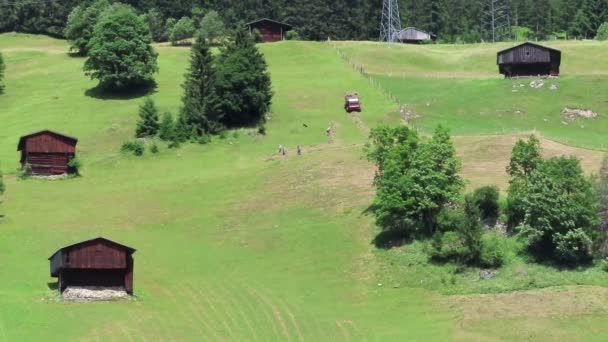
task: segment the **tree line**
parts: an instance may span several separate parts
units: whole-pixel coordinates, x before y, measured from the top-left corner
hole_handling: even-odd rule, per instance
[[[436,261],[488,267],[501,267],[507,252],[504,241],[508,239],[516,239],[520,247],[519,252],[527,254],[535,261],[571,266],[589,263],[596,257],[607,258],[608,251],[608,156],[604,161],[598,176],[593,179],[584,175],[579,160],[573,157],[543,158],[540,142],[536,137],[517,141],[512,151],[511,159],[506,171],[510,177],[506,199],[501,206],[499,190],[496,186],[487,186],[463,195],[464,182],[458,174],[462,166],[446,129],[438,127],[431,139],[419,137],[416,132],[404,126],[396,127],[381,126],[372,130],[365,154],[378,167],[374,183],[377,190],[371,209],[375,216],[377,225],[390,236],[411,239],[430,240],[428,251],[430,257]],[[503,231],[496,230],[500,226],[505,227]]]
[[[154,40],[167,39],[167,26],[171,26],[184,18],[189,18],[180,24],[180,29],[199,26],[205,14],[214,11],[219,14],[219,18],[228,29],[235,29],[250,21],[264,17],[287,22],[294,26],[301,38],[309,40],[339,39],[370,40],[378,39],[382,0],[270,0],[266,1],[248,0],[179,0],[175,1],[161,0],[124,0],[123,3],[133,6],[140,14],[150,18]],[[521,39],[547,39],[555,37],[594,38],[601,24],[608,21],[608,0],[500,0],[501,4],[508,6],[513,33]],[[399,0],[402,26],[415,26],[437,34],[441,42],[479,42],[484,38],[483,20],[486,0]],[[76,6],[89,6],[93,0],[52,0],[41,2],[33,2],[25,0],[0,1],[0,32],[15,31],[47,34],[65,38],[65,25],[69,15]]]

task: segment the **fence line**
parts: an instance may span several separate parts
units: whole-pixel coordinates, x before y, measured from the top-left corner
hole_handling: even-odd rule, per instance
[[[403,105],[398,97],[393,94],[390,90],[383,87],[380,81],[379,81],[366,71],[363,66],[358,65],[349,58],[347,54],[342,51],[337,45],[336,42],[332,44],[337,53],[346,64],[350,65],[352,69],[359,73],[361,76],[365,78],[372,87],[378,90],[386,97],[397,105],[399,109],[399,112],[403,120],[407,122],[411,126],[415,128],[413,118],[407,115],[407,105]]]

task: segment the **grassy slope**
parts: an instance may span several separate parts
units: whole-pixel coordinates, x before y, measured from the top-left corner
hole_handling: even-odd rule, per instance
[[[440,123],[450,128],[454,134],[462,135],[515,133],[536,130],[546,137],[569,145],[604,150],[608,150],[608,142],[605,138],[605,133],[608,129],[608,97],[608,61],[602,57],[608,45],[603,42],[551,42],[546,44],[562,50],[562,78],[547,81],[545,87],[538,89],[528,87],[529,79],[517,80],[504,80],[498,73],[495,63],[497,51],[509,45],[503,44],[490,45],[486,44],[457,46],[447,45],[427,45],[421,46],[395,45],[389,50],[385,45],[374,43],[359,44],[346,42],[337,44],[355,64],[363,66],[368,73],[372,74],[392,93],[422,118],[415,120],[416,126],[427,132]],[[599,120],[580,120],[566,124],[561,112],[564,107],[590,108],[599,114]],[[555,92],[548,89],[553,83],[559,87]],[[514,85],[525,84],[514,93]]]
[[[444,339],[451,333],[450,315],[439,309],[437,296],[424,290],[395,291],[378,289],[374,278],[375,260],[370,251],[370,220],[360,214],[369,201],[371,168],[360,159],[360,144],[366,139],[360,128],[341,111],[341,96],[347,84],[369,92],[368,106],[377,116],[366,120],[374,122],[391,109],[377,92],[372,91],[323,44],[275,44],[261,47],[269,59],[276,95],[267,138],[250,137],[248,130],[206,146],[187,146],[177,151],[164,150],[157,156],[125,157],[116,153],[121,143],[132,135],[139,99],[96,99],[84,95],[94,84],[84,78],[80,70],[83,60],[66,57],[66,43],[47,38],[8,34],[0,37],[0,48],[7,58],[7,93],[0,98],[3,115],[0,149],[5,171],[16,167],[15,140],[23,133],[47,127],[80,137],[78,148],[85,165],[84,178],[53,182],[7,178],[8,191],[2,209],[6,214],[0,241],[0,273],[4,275],[0,292],[0,340],[80,339],[153,340],[249,339],[256,340]],[[61,245],[101,234],[137,248],[135,284],[140,300],[128,303],[62,304],[48,288],[48,255]],[[186,65],[188,49],[161,48],[159,86],[154,98],[163,110],[177,111],[180,94],[179,84]],[[279,142],[289,147],[291,156],[284,159],[273,155]],[[324,130],[331,123],[337,131],[333,144],[328,144]],[[295,144],[304,144],[305,155],[299,158],[292,155]]]
[[[125,340],[189,339],[278,340],[425,340],[509,338],[541,339],[549,328],[555,337],[588,339],[605,334],[605,316],[593,303],[597,289],[581,289],[576,311],[570,310],[568,299],[560,306],[531,312],[515,303],[487,298],[487,313],[476,315],[479,296],[445,297],[419,287],[416,273],[408,281],[413,287],[394,288],[370,247],[373,225],[369,218],[361,215],[374,192],[369,185],[374,171],[359,157],[367,128],[381,121],[394,121],[391,105],[341,62],[329,45],[310,43],[288,43],[261,45],[270,63],[276,95],[266,138],[250,136],[248,130],[206,146],[187,146],[177,151],[164,150],[157,156],[125,157],[116,153],[121,143],[132,135],[139,99],[96,99],[84,94],[95,85],[81,75],[82,60],[66,57],[66,43],[44,37],[7,34],[0,36],[0,49],[8,60],[7,94],[0,96],[3,119],[0,134],[0,156],[5,172],[17,167],[16,139],[23,133],[46,127],[79,136],[79,152],[86,165],[84,178],[56,182],[20,181],[9,175],[0,243],[0,273],[4,275],[0,291],[0,340],[81,339]],[[59,246],[96,235],[103,235],[137,247],[135,284],[140,299],[129,303],[61,304],[46,286],[49,279],[47,256]],[[154,97],[163,110],[177,111],[181,90],[179,86],[187,59],[187,50],[161,47],[159,87]],[[473,178],[483,172],[474,168],[476,161],[506,149],[507,142],[490,138],[459,138],[467,172]],[[366,95],[362,122],[348,118],[341,110],[343,91],[354,89]],[[273,154],[278,144],[288,145],[290,156],[282,159]],[[337,130],[333,143],[328,143],[323,130],[330,124]],[[293,156],[294,145],[304,144],[305,153],[301,158]],[[561,294],[550,291],[537,295],[548,302]],[[481,140],[488,148],[476,148]],[[507,302],[511,311],[502,312]]]

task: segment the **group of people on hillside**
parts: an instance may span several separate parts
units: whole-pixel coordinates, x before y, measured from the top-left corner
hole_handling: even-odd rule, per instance
[[[281,144],[280,143],[278,150],[279,154],[284,156],[286,155],[286,151],[285,147]],[[297,145],[297,154],[300,155],[302,154],[302,149],[301,145]]]
[[[279,144],[278,148],[278,152],[279,154],[284,156],[286,155],[286,151],[285,147],[281,144]],[[302,149],[301,145],[297,145],[297,154],[300,155],[302,154]],[[329,136],[331,135],[331,127],[328,127],[326,130],[326,135]]]

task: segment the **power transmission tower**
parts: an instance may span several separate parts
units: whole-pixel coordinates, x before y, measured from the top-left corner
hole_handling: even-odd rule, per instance
[[[481,18],[481,28],[482,38],[494,42],[512,38],[511,37],[510,8],[508,0],[485,0],[480,4],[482,5]]]
[[[396,35],[401,29],[401,24],[398,5],[398,0],[383,0],[383,5],[381,21],[380,30],[380,41],[386,41],[390,47],[391,42],[395,39]]]

